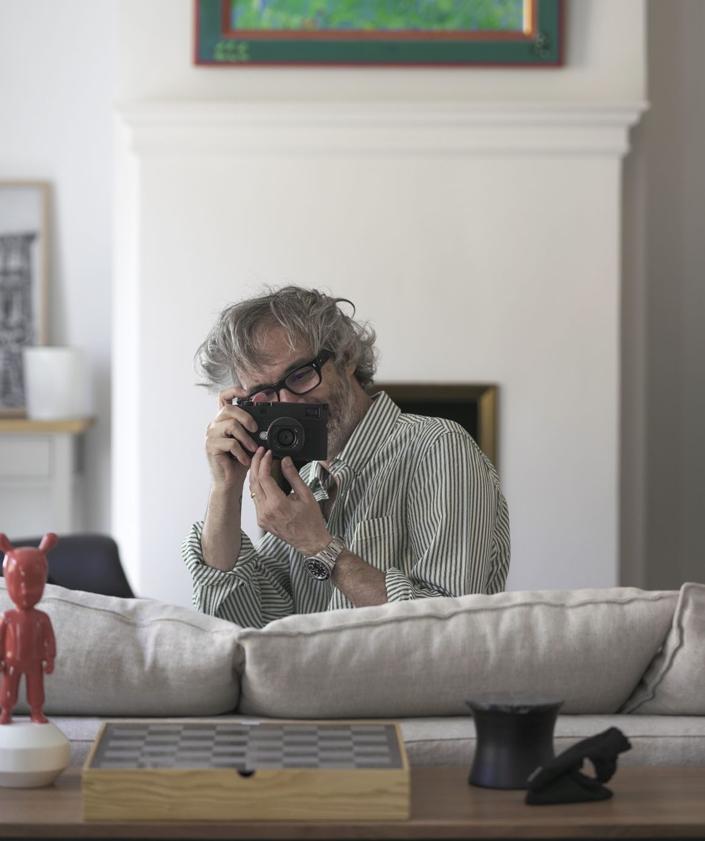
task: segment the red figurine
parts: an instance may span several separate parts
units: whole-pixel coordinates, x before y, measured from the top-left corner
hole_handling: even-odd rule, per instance
[[[0,691],[0,724],[11,724],[12,712],[17,702],[20,677],[24,673],[31,719],[35,723],[48,723],[43,713],[44,695],[43,674],[53,672],[56,650],[55,639],[49,615],[33,607],[41,600],[48,574],[47,554],[59,541],[54,533],[46,533],[38,549],[29,547],[14,548],[5,534],[0,534],[0,548],[5,554],[3,569],[8,592],[17,609],[6,611],[0,619],[0,672],[2,676]]]

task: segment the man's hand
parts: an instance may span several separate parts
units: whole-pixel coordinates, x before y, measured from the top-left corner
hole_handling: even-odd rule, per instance
[[[43,661],[44,672],[47,674],[51,674],[54,669],[54,663],[53,659],[51,660],[47,660]]]
[[[301,478],[289,456],[282,460],[282,473],[292,487],[292,491],[288,496],[280,489],[272,475],[272,452],[260,446],[252,459],[250,470],[250,491],[255,503],[258,525],[266,531],[274,535],[305,555],[312,555],[326,547],[333,538],[327,529],[318,503],[310,490]]]
[[[207,428],[206,441],[206,451],[215,486],[224,489],[234,488],[240,490],[244,483],[247,472],[250,467],[252,454],[256,451],[257,446],[250,433],[256,433],[258,428],[255,420],[244,410],[232,404],[232,399],[245,397],[246,393],[242,389],[231,387],[220,392],[218,396],[219,412]]]
[[[236,386],[220,391],[218,398],[219,412],[208,427],[206,437],[206,451],[213,479],[201,540],[204,563],[223,571],[230,571],[239,554],[241,543],[241,498],[246,475],[251,463],[251,455],[258,448],[250,433],[257,432],[257,423],[247,412],[232,403],[233,398],[246,396],[246,392]]]

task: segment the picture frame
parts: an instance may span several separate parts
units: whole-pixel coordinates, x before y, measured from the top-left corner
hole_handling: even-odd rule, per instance
[[[25,397],[23,367],[23,347],[46,344],[48,336],[48,224],[50,194],[49,182],[26,180],[2,181],[0,183],[0,416],[15,417],[25,415]]]
[[[384,391],[399,407],[404,413],[418,414],[444,418],[457,422],[472,436],[480,448],[498,468],[499,448],[498,434],[499,426],[498,416],[499,410],[499,387],[494,384],[414,383],[374,382],[375,391]]]
[[[419,3],[395,0],[390,4],[348,0],[194,0],[194,61],[195,65],[229,67],[288,65],[404,66],[474,66],[555,67],[563,65],[563,34],[564,0],[454,0],[441,6],[434,0],[423,0]]]

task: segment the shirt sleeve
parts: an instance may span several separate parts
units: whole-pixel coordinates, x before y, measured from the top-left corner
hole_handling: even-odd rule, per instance
[[[414,560],[409,571],[393,567],[386,571],[385,578],[388,601],[397,601],[436,596],[456,596],[474,593],[493,593],[503,591],[509,564],[509,522],[506,501],[501,493],[496,470],[471,437],[460,432],[446,432],[436,439],[420,462],[411,483],[407,508],[407,519],[411,552]]]
[[[265,535],[256,548],[246,534],[242,531],[240,552],[233,568],[225,572],[203,562],[202,541],[203,520],[193,525],[182,546],[182,556],[193,580],[193,605],[204,613],[231,621],[243,627],[262,627],[269,622],[293,614],[294,607],[286,547],[270,535]]]

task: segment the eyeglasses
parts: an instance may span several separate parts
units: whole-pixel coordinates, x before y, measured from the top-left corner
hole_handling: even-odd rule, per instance
[[[327,350],[322,350],[313,360],[296,368],[285,375],[281,380],[274,384],[261,387],[243,399],[254,403],[279,402],[279,392],[283,389],[297,395],[303,395],[315,389],[322,381],[321,369],[328,360],[333,357],[333,353]]]

